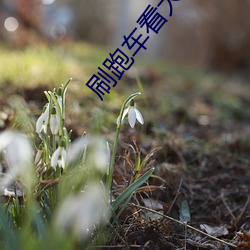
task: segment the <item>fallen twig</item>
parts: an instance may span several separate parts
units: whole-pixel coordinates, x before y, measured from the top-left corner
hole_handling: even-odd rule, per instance
[[[210,235],[202,231],[187,224],[187,222],[182,222],[172,218],[172,217],[165,215],[152,209],[139,205],[132,203],[128,204],[128,205],[136,207],[142,209],[144,209],[153,213],[163,216],[163,217],[175,222],[179,224],[183,225],[183,226],[198,232],[212,239],[220,242],[229,246],[233,248],[237,248],[237,246],[233,244],[220,239]]]

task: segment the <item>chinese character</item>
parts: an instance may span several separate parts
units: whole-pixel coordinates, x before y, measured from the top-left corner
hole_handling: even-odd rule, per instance
[[[98,72],[98,76],[99,75],[105,80],[103,80],[95,74],[92,76],[86,84],[86,85],[98,95],[103,102],[103,99],[101,95],[101,94],[104,95],[104,91],[109,94],[110,93],[109,91],[111,88],[109,84],[106,84],[111,82],[111,81],[105,77],[102,73]],[[103,70],[99,67],[97,68],[101,71],[113,81],[114,81],[113,87],[115,87],[117,83],[117,81],[115,80]],[[99,81],[100,80],[102,81]]]
[[[167,0],[170,6],[170,15],[168,16],[172,16],[173,10],[171,1],[180,1],[178,0]],[[156,6],[159,7],[162,3],[163,2],[166,0],[161,0],[161,2]]]
[[[164,2],[164,0],[160,0],[162,1],[157,5],[157,7],[161,7],[159,6],[163,3],[161,2]]]
[[[130,50],[131,50],[136,43],[140,45],[135,52],[134,51],[133,57],[137,54],[140,49],[142,48],[146,50],[147,49],[144,45],[149,38],[149,36],[147,36],[147,38],[142,42],[144,43],[139,42],[140,39],[142,35],[141,33],[137,38],[132,37],[132,36],[137,29],[138,28],[135,28],[128,37],[124,36],[123,36],[125,40],[122,44],[121,46],[124,46],[125,42]],[[130,45],[128,42],[128,41],[131,38],[134,42]]]
[[[149,33],[149,28],[158,34],[158,32],[162,27],[168,20],[166,19],[157,12],[157,13],[154,12],[158,9],[153,7],[150,8],[151,5],[148,5],[148,7],[146,9],[137,21],[137,23],[139,23],[141,28],[146,24],[147,29],[147,33]]]
[[[110,53],[111,60],[108,59],[108,58],[104,61],[103,65],[110,70],[112,69],[116,71],[111,71],[113,74],[117,76],[119,80],[122,78],[125,69],[126,70],[128,70],[134,63],[134,59],[131,57],[132,62],[127,66],[127,65],[129,61],[129,57],[125,54],[118,48],[117,48],[115,52],[112,54]],[[119,54],[116,56],[115,56],[118,52],[119,53],[123,55],[121,57]],[[123,71],[120,71],[119,68],[120,66],[123,70]],[[111,63],[110,64],[108,67],[107,63]]]

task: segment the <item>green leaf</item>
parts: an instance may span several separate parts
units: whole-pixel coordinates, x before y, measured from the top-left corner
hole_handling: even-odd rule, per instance
[[[154,172],[154,168],[149,169],[144,175],[139,178],[132,184],[121,193],[116,200],[112,203],[112,207],[114,211],[121,205],[123,201],[127,199],[130,195],[144,183],[145,183],[152,174]]]
[[[5,213],[0,207],[0,228],[2,229],[6,245],[6,249],[9,250],[21,250],[20,242],[17,234],[13,227],[9,222],[7,213]]]

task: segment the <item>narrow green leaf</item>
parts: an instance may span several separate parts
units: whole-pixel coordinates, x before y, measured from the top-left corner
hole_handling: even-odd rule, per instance
[[[123,201],[127,199],[132,193],[144,183],[146,182],[153,172],[154,170],[154,168],[149,169],[144,175],[139,178],[132,184],[121,193],[116,200],[112,203],[112,207],[114,211],[121,205]]]
[[[13,227],[10,224],[8,220],[8,216],[7,213],[3,212],[2,208],[0,208],[0,226],[2,229],[6,245],[6,249],[9,250],[21,250],[20,242],[17,234]]]
[[[131,198],[132,198],[133,194],[132,192],[127,199],[119,210],[119,211],[115,217],[112,223],[113,226],[119,218],[122,213],[126,207]]]
[[[140,151],[137,155],[137,157],[136,161],[137,159],[136,164],[135,171],[138,173],[140,171],[142,164],[141,166],[141,162]]]

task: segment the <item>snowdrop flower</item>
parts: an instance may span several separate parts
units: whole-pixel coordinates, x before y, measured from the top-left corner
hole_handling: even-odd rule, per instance
[[[58,166],[63,169],[64,169],[66,164],[67,158],[67,153],[64,147],[63,143],[62,142],[54,152],[52,155],[51,160],[51,165],[55,170],[56,166]]]
[[[6,174],[3,180],[1,180],[1,188],[7,185],[11,182],[18,177],[21,177],[27,186],[31,185],[33,179],[32,164],[32,155],[33,157],[32,148],[30,142],[26,136],[20,133],[15,132],[7,130],[0,134],[0,153],[1,151],[5,160],[8,165],[8,169]]]
[[[58,134],[60,122],[59,121],[59,116],[57,111],[55,107],[53,107],[52,110],[50,118],[50,129],[52,134],[54,135]]]
[[[49,104],[47,104],[44,109],[42,114],[41,115],[38,119],[36,125],[36,132],[39,133],[43,131],[45,134],[47,131],[47,127],[49,116]]]
[[[144,124],[144,120],[141,113],[140,112],[135,106],[135,105],[133,98],[130,102],[130,103],[129,107],[125,109],[123,114],[122,119],[123,120],[128,113],[128,120],[131,127],[134,128],[136,120],[137,120],[142,124]]]
[[[73,162],[80,157],[82,161],[86,161],[87,162],[86,166],[93,166],[100,171],[104,173],[106,172],[109,166],[110,162],[110,155],[111,155],[109,147],[107,146],[107,142],[101,137],[95,137],[86,135],[85,137],[79,138],[72,143],[69,149],[68,158],[68,162],[71,163]],[[88,154],[86,154],[86,150],[88,150]]]
[[[88,165],[94,165],[96,168],[97,169],[103,173],[107,172],[110,162],[110,151],[107,145],[107,143],[103,138],[99,137],[93,137],[92,140],[91,144],[89,145],[90,149],[89,153],[90,153],[87,157]]]
[[[59,231],[66,233],[72,233],[77,239],[81,240],[85,240],[90,237],[94,229],[98,224],[103,223],[107,220],[109,211],[108,207],[108,203],[104,200],[105,193],[101,184],[97,182],[93,182],[86,187],[84,191],[77,195],[71,195],[67,197],[59,208],[56,214],[54,224]]]

